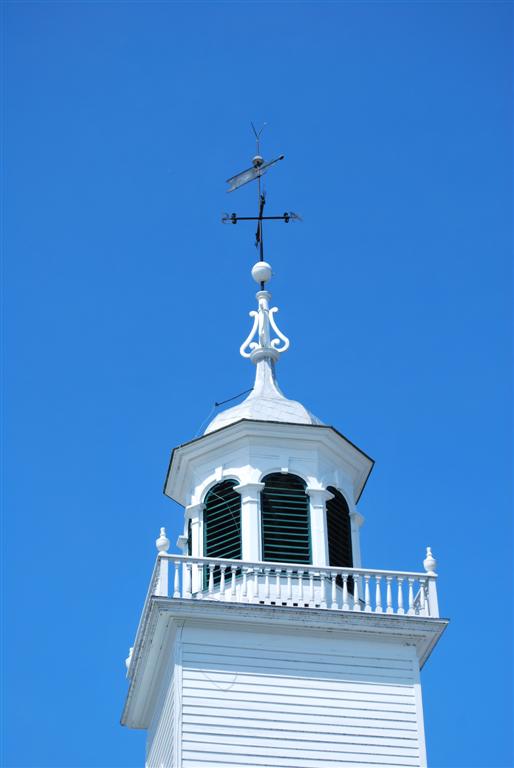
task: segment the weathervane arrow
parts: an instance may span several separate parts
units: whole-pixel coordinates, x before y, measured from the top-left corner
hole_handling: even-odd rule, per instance
[[[256,140],[257,153],[252,160],[252,167],[237,174],[227,180],[230,187],[226,192],[231,192],[256,179],[258,183],[258,196],[259,208],[257,216],[239,216],[235,213],[225,214],[222,218],[222,223],[230,223],[235,224],[239,221],[258,221],[255,239],[255,244],[260,250],[260,260],[264,262],[263,241],[263,220],[280,220],[286,223],[290,221],[301,220],[300,216],[292,212],[287,212],[279,216],[264,216],[264,209],[266,201],[265,194],[261,192],[261,178],[267,171],[271,167],[284,158],[283,154],[273,160],[266,162],[260,154],[260,138],[263,128],[258,133],[252,122],[251,124]]]
[[[275,159],[266,163],[260,155],[256,155],[253,159],[253,166],[250,168],[228,179],[227,183],[232,186],[226,192],[231,192],[257,178],[259,178],[265,174],[267,170],[285,157],[284,155],[281,155]]]

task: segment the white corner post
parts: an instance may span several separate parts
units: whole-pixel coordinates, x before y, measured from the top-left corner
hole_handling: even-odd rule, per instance
[[[164,527],[160,527],[160,534],[155,543],[158,551],[158,568],[157,581],[155,589],[155,594],[164,597],[168,597],[168,561],[166,557],[162,556],[166,554],[170,546],[170,542],[166,535],[166,531]]]
[[[310,524],[312,559],[312,564],[318,566],[324,567],[329,565],[328,540],[326,512],[326,500],[333,498],[333,494],[325,489],[306,488],[306,492],[310,498]]]
[[[204,503],[200,502],[186,506],[185,510],[186,514],[186,525],[188,525],[188,521],[191,520],[191,555],[194,557],[201,557],[204,555],[203,548],[203,519]],[[202,575],[197,565],[193,565],[191,568],[190,580],[191,578],[191,592],[196,593],[202,590],[203,586],[202,581]],[[188,579],[188,575],[183,573],[184,579]]]
[[[360,529],[364,523],[365,519],[357,510],[353,504],[350,508],[350,519],[351,535],[352,549],[353,567],[358,568],[362,567],[360,544]]]
[[[429,615],[431,618],[439,617],[439,610],[436,584],[437,576],[435,569],[437,566],[437,562],[433,555],[430,547],[426,547],[426,556],[423,562],[423,565],[427,574],[427,592]]]
[[[252,482],[235,486],[234,490],[240,494],[241,498],[241,525],[242,559],[255,562],[261,560],[261,533],[260,494],[265,484],[261,482]]]

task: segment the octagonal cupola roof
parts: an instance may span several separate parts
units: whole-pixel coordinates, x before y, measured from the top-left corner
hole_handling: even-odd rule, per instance
[[[274,317],[279,308],[269,306],[271,295],[264,287],[271,277],[272,273],[271,266],[266,262],[261,260],[252,267],[252,277],[262,287],[256,294],[258,307],[249,313],[253,320],[253,327],[245,342],[241,345],[240,354],[256,365],[254,388],[243,402],[217,414],[204,431],[207,434],[243,419],[313,425],[322,425],[321,421],[308,410],[298,401],[288,399],[282,392],[276,380],[275,365],[279,358],[289,347],[290,341],[278,328]]]

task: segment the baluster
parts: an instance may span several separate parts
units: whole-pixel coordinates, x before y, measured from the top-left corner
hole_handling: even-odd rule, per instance
[[[224,599],[225,587],[225,576],[226,566],[221,564],[220,569],[221,573],[220,580],[220,599]]]
[[[173,598],[181,598],[180,589],[180,577],[179,575],[180,561],[175,561],[174,564],[175,571],[174,572],[174,589]]]
[[[375,578],[375,613],[382,613],[383,611],[382,603],[381,582],[382,577],[380,575],[376,575]]]
[[[197,563],[197,567],[198,579],[196,597],[198,599],[202,599],[203,586],[204,580],[204,563]]]
[[[426,604],[425,583],[425,579],[419,579],[420,597],[420,611],[421,615],[426,615]]]
[[[247,586],[248,592],[248,602],[253,603],[255,595],[255,591],[253,581],[254,568],[248,568],[248,582]]]
[[[276,571],[276,602],[279,603],[281,602],[281,569],[277,568]]]
[[[372,610],[370,596],[370,588],[369,584],[370,580],[370,575],[366,573],[364,577],[365,583],[365,612],[371,612]]]
[[[390,614],[394,612],[392,605],[392,587],[391,589],[392,577],[390,576],[386,576],[386,605],[387,603],[386,613]]]
[[[349,610],[350,606],[349,607],[348,590],[348,574],[344,573],[343,574],[343,610]]]
[[[331,575],[331,609],[336,610],[338,607],[337,603],[337,599],[336,581],[337,575],[333,572]]]
[[[187,599],[191,599],[192,595],[192,565],[190,562],[186,562],[185,567],[185,574],[184,597]]]
[[[264,597],[266,602],[269,602],[270,598],[270,571],[271,569],[269,567],[264,569],[265,576],[264,593]]]
[[[309,571],[309,602],[311,606],[313,605],[315,601],[314,584],[314,575],[312,571]]]
[[[398,606],[397,613],[401,615],[405,613],[404,609],[403,594],[403,584],[404,578],[399,576],[397,577],[398,591]]]
[[[327,608],[326,584],[326,579],[327,575],[325,572],[320,572],[320,579],[321,601],[321,608]]]
[[[253,601],[258,603],[259,597],[259,576],[260,570],[258,567],[254,567],[253,572],[254,577],[253,578]]]
[[[298,574],[298,601],[299,605],[303,605],[304,600],[303,587],[303,581],[304,571],[299,569]]]
[[[415,612],[414,607],[414,590],[413,592],[414,578],[409,576],[408,581],[408,615],[414,615]]]
[[[286,574],[287,572],[287,595],[286,599],[288,603],[292,603],[292,569],[287,569]]]
[[[209,563],[208,568],[209,568],[208,589],[208,593],[209,597],[211,597],[214,591],[214,570],[215,566],[213,563]]]
[[[246,568],[242,568],[243,572],[242,593],[242,602],[247,602],[248,588],[247,581],[248,569]]]
[[[235,565],[230,567],[231,572],[230,589],[230,600],[233,601],[236,599],[236,569]]]
[[[360,611],[361,609],[359,597],[359,591],[360,575],[354,575],[354,594],[353,611]]]

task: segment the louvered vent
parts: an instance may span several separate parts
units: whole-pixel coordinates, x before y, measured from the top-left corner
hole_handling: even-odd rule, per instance
[[[262,535],[262,560],[271,561],[297,563],[311,563],[311,556],[309,511],[309,500],[305,490],[305,484],[299,477],[290,474],[274,473],[264,478],[265,486],[261,493]]]
[[[329,558],[329,565],[343,567],[353,567],[353,561],[351,539],[351,528],[348,504],[341,493],[331,486],[326,489],[332,493],[334,497],[326,502],[327,527]],[[353,579],[350,577],[348,584],[349,591],[353,593]],[[338,576],[337,582],[342,586],[342,579]]]
[[[237,559],[241,559],[241,528],[240,523],[241,511],[241,496],[233,489],[237,482],[230,480],[219,483],[210,490],[205,500],[204,515],[204,556],[211,557]]]
[[[204,511],[204,556],[209,557],[235,559],[241,559],[241,496],[233,489],[237,482],[229,479],[220,483],[213,487],[206,496]],[[220,575],[218,566],[214,572],[215,582],[219,581]]]

